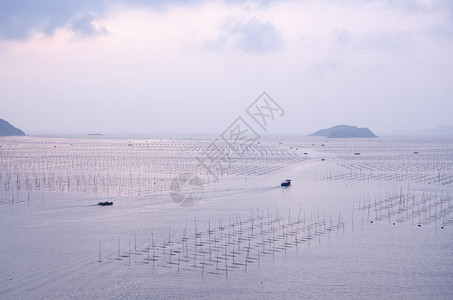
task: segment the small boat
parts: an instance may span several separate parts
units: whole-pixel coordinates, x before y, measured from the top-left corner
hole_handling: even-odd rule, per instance
[[[103,206],[109,206],[113,205],[113,202],[106,201],[104,202],[99,202],[98,205]]]
[[[291,184],[291,180],[289,179],[286,180],[281,183],[281,186],[290,186]]]

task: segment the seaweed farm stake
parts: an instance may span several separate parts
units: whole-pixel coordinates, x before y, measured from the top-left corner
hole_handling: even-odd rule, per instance
[[[101,262],[101,241],[99,241],[99,257],[98,262]]]

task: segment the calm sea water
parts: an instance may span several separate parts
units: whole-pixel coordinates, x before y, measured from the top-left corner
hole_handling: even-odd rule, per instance
[[[94,145],[95,156],[84,139],[2,139],[2,203],[0,207],[0,292],[1,298],[248,298],[384,298],[451,299],[453,295],[453,238],[451,178],[453,140],[329,140],[298,138],[263,141],[244,160],[233,163],[234,170],[214,184],[202,171],[197,173],[204,181],[204,194],[196,206],[180,207],[171,200],[167,188],[172,177],[182,170],[191,170],[196,153],[186,149],[203,148],[207,141],[195,140],[158,141],[148,140],[102,140]],[[30,181],[46,174],[55,181],[40,186],[40,190],[28,183],[30,188],[13,189],[14,173]],[[65,190],[62,178],[86,178],[86,193]],[[123,186],[115,191],[142,191],[140,195],[115,194],[110,190],[101,192],[101,187],[113,187],[99,181],[103,177]],[[280,181],[287,178],[294,180],[290,188],[280,188]],[[162,190],[154,190],[147,185],[163,179]],[[114,201],[112,207],[98,207],[97,201]],[[140,170],[138,161],[144,159],[144,164],[160,162]],[[122,159],[109,165],[113,153]],[[78,180],[67,179],[73,189]],[[99,184],[97,194],[89,184]],[[37,168],[46,169],[54,169],[39,173]],[[8,193],[5,186],[10,175]]]

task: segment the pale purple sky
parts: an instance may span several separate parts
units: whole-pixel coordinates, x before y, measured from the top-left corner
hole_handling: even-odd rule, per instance
[[[30,134],[70,134],[99,132],[108,134],[199,133],[219,134],[265,90],[286,110],[285,116],[270,127],[269,133],[308,133],[338,124],[346,124],[369,127],[378,134],[386,134],[398,130],[416,130],[443,125],[453,125],[453,2],[448,0],[381,0],[243,1],[75,1],[0,1],[0,116]]]

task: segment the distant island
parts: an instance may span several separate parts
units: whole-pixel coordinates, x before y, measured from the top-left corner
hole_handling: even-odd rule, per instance
[[[0,136],[25,136],[26,134],[21,130],[13,126],[8,122],[2,119],[0,119]]]
[[[437,127],[428,129],[420,130],[418,131],[418,135],[429,136],[436,136],[440,137],[445,136],[453,136],[453,126],[439,126]]]
[[[309,136],[317,136],[331,138],[372,138],[377,137],[370,129],[366,128],[359,128],[355,126],[342,125],[338,125],[333,127],[325,129],[322,129],[312,134]]]

